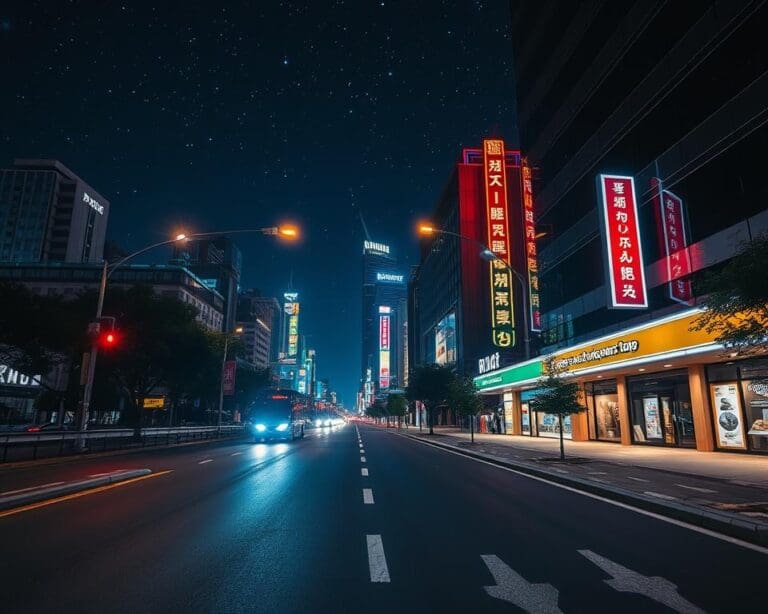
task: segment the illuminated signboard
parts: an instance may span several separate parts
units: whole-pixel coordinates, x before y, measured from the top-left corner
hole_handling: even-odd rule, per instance
[[[23,387],[39,387],[41,382],[41,375],[29,376],[18,371],[5,364],[0,364],[0,385],[16,386]]]
[[[143,409],[164,409],[165,401],[164,397],[145,397],[142,402]]]
[[[298,302],[286,302],[284,305],[284,312],[289,316],[288,321],[287,357],[295,359],[298,353],[298,340],[299,338],[298,329],[300,305]],[[288,299],[295,301],[298,295],[297,293],[286,293],[284,296]]]
[[[504,263],[510,260],[509,223],[504,146],[503,140],[483,140],[484,170],[487,215],[488,247],[501,261],[495,260],[489,263],[490,281],[492,339],[495,346],[506,348],[515,345],[514,324],[514,314],[511,273]]]
[[[236,361],[226,361],[224,365],[223,380],[223,394],[229,396],[234,395],[235,391],[236,367]]]
[[[364,243],[364,251],[382,254],[390,254],[390,248],[388,245],[372,241],[365,240]]]
[[[384,389],[389,388],[390,382],[390,345],[391,341],[390,334],[390,328],[391,316],[386,314],[390,311],[389,307],[383,306],[378,308],[381,314],[379,317],[379,388]]]
[[[528,285],[530,320],[530,331],[541,332],[541,318],[538,271],[536,245],[535,239],[536,235],[534,217],[534,209],[532,191],[532,176],[531,167],[527,164],[527,159],[523,159],[521,171],[522,183],[524,226],[524,231],[528,277]]]
[[[641,309],[648,308],[644,266],[633,177],[601,174],[598,178],[598,192],[602,197],[601,216],[606,258],[606,270],[610,292],[609,308]]]
[[[668,190],[664,190],[659,179],[653,177],[652,182],[657,190],[654,198],[656,202],[656,213],[659,230],[662,255],[666,260],[667,274],[669,281],[668,290],[670,299],[691,307],[694,303],[692,283],[689,279],[682,279],[692,273],[692,266],[687,247],[687,239],[685,227],[685,213],[682,199]]]
[[[440,321],[435,328],[435,363],[439,365],[446,365],[456,363],[456,320],[455,313],[451,312]]]
[[[404,281],[404,275],[401,274],[385,273],[378,272],[376,275],[376,280],[380,282],[391,283],[395,283],[402,284]]]
[[[101,204],[88,194],[84,191],[82,201],[84,202],[102,216],[104,212],[104,208]]]

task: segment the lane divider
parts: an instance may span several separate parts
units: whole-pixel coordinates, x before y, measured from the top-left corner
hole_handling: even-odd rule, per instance
[[[130,472],[124,472],[119,476],[119,480],[103,486],[93,487],[86,487],[87,489],[57,497],[49,499],[42,500],[17,507],[0,512],[0,518],[10,516],[43,507],[55,504],[124,486],[141,481],[163,476],[172,473],[174,470],[168,470],[152,473],[149,469],[139,470],[140,471],[150,472],[136,477],[126,477]],[[82,484],[84,481],[72,484]]]
[[[364,488],[363,491],[363,500],[364,504],[368,504],[370,505],[374,504],[374,500],[373,493],[372,489],[368,488]]]
[[[205,459],[201,461],[198,462],[198,464],[204,464],[212,462],[214,460],[209,458],[210,459]]]
[[[390,583],[390,578],[386,558],[384,551],[381,535],[377,534],[373,535],[368,534],[366,537],[368,556],[370,578],[371,582],[380,583]]]
[[[361,467],[361,474],[363,477],[367,477],[369,476],[369,472],[368,468],[363,467],[362,469]]]

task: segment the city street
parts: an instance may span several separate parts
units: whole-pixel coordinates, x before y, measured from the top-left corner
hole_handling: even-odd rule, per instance
[[[190,446],[25,470],[25,483],[38,473],[40,485],[51,475],[70,480],[103,470],[152,468],[153,477],[18,513],[1,512],[3,612],[392,612],[514,612],[513,604],[526,611],[719,612],[746,611],[760,603],[768,552],[629,509],[417,442],[387,431],[351,423],[340,428],[312,430],[304,440],[291,443],[231,443]]]

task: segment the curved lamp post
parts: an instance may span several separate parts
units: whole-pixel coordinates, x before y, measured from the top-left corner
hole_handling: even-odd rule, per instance
[[[256,233],[264,235],[280,237],[289,240],[296,240],[299,236],[299,230],[297,226],[287,225],[248,229],[238,229],[215,232],[193,233],[189,234],[179,233],[174,238],[152,244],[142,248],[124,257],[111,265],[103,261],[95,319],[96,324],[100,322],[108,280],[115,270],[133,258],[158,247],[164,246],[204,237],[246,233]],[[78,424],[78,431],[83,432],[87,427],[95,373],[96,360],[98,353],[98,334],[93,336],[87,368],[87,372]],[[85,444],[85,438],[79,440],[78,447],[82,448]],[[221,418],[221,402],[220,400],[219,415],[219,429]],[[226,360],[226,348],[225,350],[224,360]]]
[[[480,250],[479,255],[481,259],[490,262],[496,261],[501,263],[512,275],[520,285],[523,308],[523,335],[525,358],[530,359],[530,340],[528,298],[527,279],[509,263],[495,254],[488,246],[477,240],[471,237],[439,228],[427,223],[420,223],[418,227],[419,234],[423,236],[432,236],[438,234],[451,236],[475,244]]]

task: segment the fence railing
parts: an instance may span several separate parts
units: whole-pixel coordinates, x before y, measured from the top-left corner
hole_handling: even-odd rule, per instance
[[[130,428],[104,429],[93,430],[82,433],[75,431],[21,432],[0,433],[0,463],[14,462],[71,455],[179,444],[189,442],[215,439],[219,438],[218,426],[204,426],[202,427],[165,427],[143,428],[140,441],[134,437],[134,430]],[[233,438],[241,436],[245,431],[244,427],[239,425],[222,425],[220,438]],[[86,442],[85,450],[77,450],[77,442],[84,438]]]

